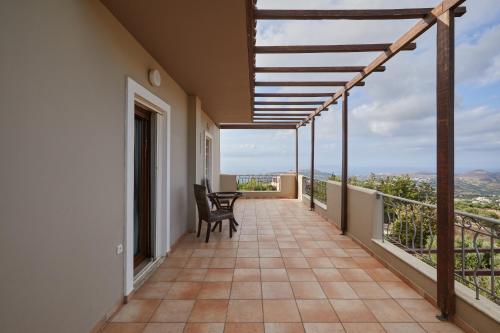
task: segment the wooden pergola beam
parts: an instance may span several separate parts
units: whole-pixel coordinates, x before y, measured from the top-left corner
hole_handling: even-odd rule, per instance
[[[276,54],[299,53],[335,53],[358,52],[375,52],[388,50],[392,44],[388,43],[380,43],[376,44],[356,44],[334,45],[294,45],[272,46],[255,46],[253,51],[257,54]],[[416,43],[408,43],[403,46],[401,50],[416,50]]]
[[[219,124],[219,129],[296,129],[296,125],[292,124],[267,123],[223,123]]]
[[[344,91],[348,91],[372,73],[373,73],[374,69],[385,64],[389,60],[401,51],[408,45],[433,26],[436,22],[438,17],[447,11],[456,8],[466,1],[464,0],[444,0],[427,14],[423,19],[418,22],[409,30],[399,38],[384,52],[383,52],[374,60],[360,73],[352,79],[341,89],[323,103],[306,121],[313,117],[314,115],[319,113],[341,97]],[[303,124],[299,124],[300,127]]]
[[[289,101],[256,101],[255,100],[254,105],[318,105],[322,104],[322,101],[295,101],[297,102]]]
[[[317,109],[315,108],[254,108],[254,111],[267,111],[271,112],[278,111],[314,111]]]
[[[253,119],[256,120],[284,120],[284,121],[288,120],[292,120],[299,121],[303,119],[305,117],[300,118],[286,117],[264,117],[254,116]]]
[[[257,22],[255,18],[255,14],[257,10],[256,4],[257,0],[246,0],[246,8],[247,42],[247,48],[248,58],[249,74],[250,96],[250,109],[253,110],[253,105],[255,89],[254,85],[255,79],[255,73],[254,69],[256,66],[256,60],[254,48],[256,44],[256,28]]]
[[[309,97],[328,97],[332,96],[335,92],[321,92],[317,93],[255,93],[254,96],[257,97]]]
[[[310,115],[310,113],[292,113],[278,112],[274,112],[276,113],[270,112],[272,113],[254,113],[253,117],[258,116],[293,116],[302,117],[306,117]]]
[[[357,10],[257,10],[254,15],[256,19],[261,20],[392,20],[415,19],[419,19],[423,18],[432,11],[432,8],[406,8],[404,9],[379,9]],[[460,7],[455,10],[455,17],[459,17],[465,14],[467,8],[463,7]]]
[[[366,66],[325,66],[321,67],[317,66],[318,67],[257,67],[253,70],[257,73],[346,73],[361,72]],[[382,72],[386,70],[385,66],[380,66],[373,71]]]
[[[267,86],[265,87],[274,86],[344,86],[349,82],[345,81],[256,81],[254,86]],[[360,81],[355,85],[360,86],[364,86],[366,83]]]

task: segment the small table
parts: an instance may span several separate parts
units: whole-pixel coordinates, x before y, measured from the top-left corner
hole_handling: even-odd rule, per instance
[[[215,204],[217,208],[217,209],[228,210],[232,212],[233,212],[234,206],[235,203],[238,198],[242,197],[242,192],[213,192],[208,194],[208,196]],[[225,205],[221,204],[222,199],[223,200],[229,202],[229,204]],[[233,222],[235,225],[239,225],[239,223],[234,218]],[[236,231],[236,228],[234,228],[234,231]]]

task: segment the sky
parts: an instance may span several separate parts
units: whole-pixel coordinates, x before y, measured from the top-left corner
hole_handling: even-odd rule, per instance
[[[436,45],[436,28],[434,27],[416,40],[417,47],[415,51],[402,52],[385,64],[386,71],[368,76],[365,87],[355,87],[349,92],[349,174],[420,172],[435,172],[436,166]],[[467,14],[455,20],[455,169],[457,173],[475,169],[500,171],[500,0],[467,0]],[[259,21],[257,27],[257,45],[285,45],[383,43],[392,42],[413,26],[418,20],[372,21],[327,21]],[[221,130],[221,172],[237,174],[295,171],[295,130]],[[315,169],[339,174],[341,162],[341,102],[316,118]],[[434,7],[440,0],[258,0],[258,9],[350,9]],[[322,66],[367,65],[380,53],[346,53],[342,54],[311,54],[257,55],[256,66]],[[355,73],[308,74],[304,73],[279,74],[257,73],[256,80],[350,80]],[[299,128],[299,170],[310,168],[311,125]],[[336,91],[331,87],[257,87],[256,92]],[[318,98],[282,99],[283,100],[318,100]]]

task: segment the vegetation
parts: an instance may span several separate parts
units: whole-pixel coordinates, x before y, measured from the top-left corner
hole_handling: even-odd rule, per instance
[[[274,184],[260,181],[259,179],[255,178],[252,177],[244,181],[238,181],[237,186],[237,190],[240,191],[275,191],[278,189],[277,188]]]
[[[384,216],[387,226],[386,237],[392,242],[411,250],[426,262],[434,266],[436,262],[436,233],[436,212],[434,208],[423,205],[410,203],[395,199],[386,198]],[[409,175],[380,177],[373,174],[365,179],[354,177],[349,178],[348,183],[354,185],[379,191],[383,193],[420,202],[431,204],[436,204],[436,194],[431,182],[412,179]],[[463,245],[461,235],[461,227],[456,228],[455,248],[457,249],[455,257],[455,268],[458,273],[463,269],[469,271],[476,269],[490,271],[492,264],[492,260],[490,250],[490,238],[485,236],[477,236],[477,247],[481,253],[466,251],[462,260],[461,248],[470,249],[476,248],[473,242],[476,227],[472,226],[470,230],[465,229]],[[478,215],[500,219],[498,201],[494,200],[487,202],[475,202],[471,199],[458,199],[455,204],[456,210],[472,213]],[[480,288],[486,291],[491,289],[491,276],[478,276],[476,281]],[[475,284],[473,276],[457,277],[457,278],[474,289]],[[493,267],[498,269],[500,265],[500,254],[496,253],[493,259]],[[500,278],[494,277],[495,294],[500,294]],[[500,239],[493,240],[496,248],[500,248]],[[340,181],[339,177],[332,175],[329,180]],[[484,295],[490,297],[487,293],[480,291]]]

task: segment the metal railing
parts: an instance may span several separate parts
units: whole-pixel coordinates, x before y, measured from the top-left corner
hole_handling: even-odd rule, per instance
[[[314,199],[326,205],[327,203],[327,183],[326,181],[314,179]],[[303,183],[302,190],[303,194],[307,194],[309,197],[311,194],[311,178],[309,177],[303,176]]]
[[[236,178],[238,191],[279,191],[280,177],[279,175],[237,175]]]
[[[477,300],[482,295],[500,305],[500,220],[480,216],[465,212],[455,211],[455,279],[475,291]],[[384,240],[394,244],[432,266],[436,267],[437,244],[436,229],[436,205],[411,200],[380,193],[384,201],[384,217],[383,230]]]

